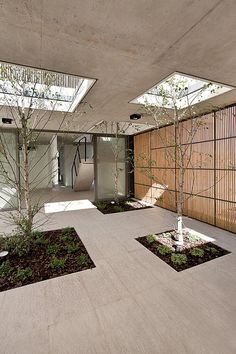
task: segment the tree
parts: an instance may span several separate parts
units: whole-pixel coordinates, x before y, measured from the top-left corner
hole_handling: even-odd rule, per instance
[[[35,217],[42,207],[42,202],[33,200],[32,195],[39,185],[43,178],[48,180],[48,185],[57,184],[57,136],[61,129],[67,122],[70,115],[70,110],[63,107],[63,101],[66,94],[63,90],[67,84],[67,77],[59,74],[2,63],[0,66],[0,98],[1,110],[12,119],[18,135],[19,140],[17,146],[20,151],[20,160],[12,151],[6,138],[6,134],[1,128],[0,135],[0,183],[5,187],[4,192],[0,194],[0,199],[4,201],[12,209],[17,209],[8,212],[7,219],[17,226],[18,231],[27,239],[31,236]],[[57,126],[57,130],[52,137],[46,148],[35,160],[32,155],[45,129],[55,116],[58,122]],[[16,198],[12,199],[12,191],[16,191]],[[50,152],[50,157],[45,162],[45,156]]]
[[[166,158],[175,163],[177,178],[177,191],[176,198],[177,220],[177,240],[176,244],[181,247],[183,244],[183,236],[184,232],[183,221],[183,214],[184,204],[188,199],[194,197],[192,192],[188,195],[184,194],[186,179],[186,172],[189,166],[193,164],[192,158],[194,153],[193,146],[194,139],[199,129],[204,129],[204,123],[200,114],[197,103],[200,102],[204,94],[209,89],[212,93],[220,87],[211,83],[206,84],[199,88],[193,93],[189,92],[187,80],[172,77],[157,88],[152,89],[152,103],[146,99],[143,109],[148,116],[152,117],[156,126],[156,130],[160,132],[160,128],[169,125],[173,127],[169,132],[169,136],[164,139],[160,133],[159,137],[164,140],[162,145],[166,147],[165,152]],[[152,168],[155,162],[148,157],[140,156],[135,160],[145,160],[147,167],[143,170],[151,180],[156,180],[161,186],[164,193],[168,188],[164,181],[157,180],[152,173]],[[206,153],[204,157],[200,155],[201,167],[205,160],[211,159],[212,155]],[[191,191],[193,191],[195,179],[193,176],[192,181]],[[190,123],[188,125],[182,124],[187,118]]]

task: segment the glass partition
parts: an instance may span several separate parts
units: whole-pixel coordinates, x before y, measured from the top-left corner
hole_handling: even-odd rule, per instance
[[[126,197],[126,142],[125,137],[97,137],[96,144],[96,199],[100,200],[103,199],[112,199],[118,197]]]

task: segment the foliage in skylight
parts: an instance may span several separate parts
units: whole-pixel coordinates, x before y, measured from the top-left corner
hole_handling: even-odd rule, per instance
[[[185,108],[206,100],[210,98],[224,93],[233,89],[233,87],[228,86],[200,79],[177,73],[174,73],[166,79],[145,92],[144,94],[131,101],[131,103],[141,104],[145,105],[145,104],[173,109],[176,107],[178,109]]]

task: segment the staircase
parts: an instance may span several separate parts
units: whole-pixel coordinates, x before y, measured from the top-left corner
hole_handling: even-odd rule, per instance
[[[74,159],[72,164],[71,171],[72,187],[74,191],[83,191],[90,190],[94,179],[94,164],[93,159],[87,159],[86,156],[87,153],[86,148],[87,141],[86,137],[82,137],[78,142],[76,151]],[[81,143],[84,139],[85,158],[81,159],[80,149],[81,147]]]

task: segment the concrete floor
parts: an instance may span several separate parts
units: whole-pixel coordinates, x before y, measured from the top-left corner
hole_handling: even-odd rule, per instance
[[[42,228],[51,229],[74,226],[96,265],[96,268],[8,291],[0,293],[0,354],[47,354],[124,353],[167,354],[178,353],[223,354],[236,353],[236,303],[235,299],[236,289],[236,235],[224,231],[191,219],[185,219],[186,225],[215,238],[217,244],[231,251],[231,254],[179,273],[176,272],[137,242],[136,237],[172,228],[175,221],[173,213],[157,207],[150,209],[107,215],[103,215],[96,209],[65,212],[52,214],[50,221]],[[1,223],[0,232],[6,230],[5,226]]]

